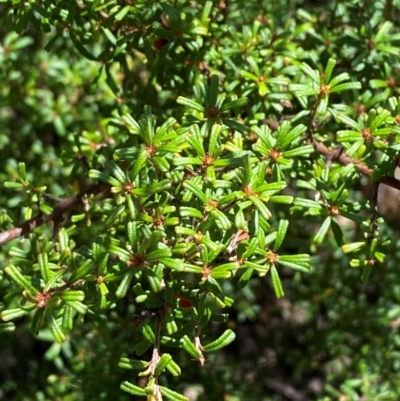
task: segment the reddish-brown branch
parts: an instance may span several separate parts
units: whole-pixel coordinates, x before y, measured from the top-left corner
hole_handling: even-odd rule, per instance
[[[29,233],[38,227],[52,221],[59,221],[67,211],[73,210],[81,204],[85,196],[100,194],[109,188],[109,184],[100,183],[91,185],[90,187],[76,195],[60,200],[58,204],[54,208],[52,213],[48,215],[40,214],[26,221],[19,226],[11,228],[5,231],[0,233],[0,245],[8,242],[13,239],[21,237]]]
[[[335,161],[340,163],[346,165],[353,163],[357,166],[359,172],[366,176],[370,176],[374,170],[369,167],[361,163],[360,161],[347,156],[343,149],[333,150],[329,149],[322,143],[317,141],[312,137],[307,141],[313,145],[314,149],[319,153],[323,155],[332,162]],[[381,183],[396,189],[400,191],[400,180],[393,177],[388,176],[384,176],[378,181]],[[279,126],[279,122],[276,120],[270,120],[268,119],[263,122],[268,125],[271,129],[276,130]]]
[[[325,156],[332,161],[336,161],[344,165],[349,165],[347,164],[354,163],[357,167],[359,172],[365,176],[369,176],[373,173],[373,169],[365,165],[360,163],[359,161],[348,156],[346,154],[342,149],[336,150],[332,150],[327,148],[323,143],[319,142],[314,139],[311,142],[317,152]],[[394,177],[387,176],[383,176],[378,182],[389,186],[398,190],[400,190],[400,181]]]
[[[332,161],[336,161],[344,165],[347,165],[351,163],[355,164],[357,166],[358,170],[361,174],[369,176],[373,171],[371,168],[360,163],[359,161],[348,156],[346,154],[342,149],[334,150],[328,149],[324,144],[313,139],[311,142],[317,152],[325,156]]]
[[[24,236],[38,227],[52,221],[60,221],[65,212],[74,209],[82,203],[85,196],[99,194],[105,191],[109,188],[108,184],[101,183],[90,186],[87,190],[83,191],[78,194],[68,198],[60,200],[58,204],[54,207],[53,211],[50,215],[40,214],[23,223],[19,226],[11,228],[5,231],[0,233],[0,245],[8,242],[13,239]],[[326,147],[323,143],[319,142],[313,138],[308,140],[313,146],[316,151],[332,161],[336,161],[344,165],[354,163],[357,167],[359,172],[364,175],[369,176],[372,174],[373,170],[359,161],[348,156],[342,149],[336,150],[332,150]],[[400,180],[389,176],[384,176],[378,182],[400,190]]]

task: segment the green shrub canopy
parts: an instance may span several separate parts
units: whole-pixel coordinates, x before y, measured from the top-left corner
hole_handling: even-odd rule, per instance
[[[0,2],[2,20],[0,56],[0,146],[3,156],[0,227],[0,315],[1,319],[0,370],[5,378],[0,400],[82,400],[107,399],[188,400],[397,400],[399,396],[400,368],[398,356],[400,295],[396,280],[400,245],[396,229],[400,219],[389,210],[390,194],[399,189],[400,101],[398,95],[400,58],[399,1],[302,2],[289,0],[169,1],[25,1]],[[27,373],[14,374],[25,357]]]

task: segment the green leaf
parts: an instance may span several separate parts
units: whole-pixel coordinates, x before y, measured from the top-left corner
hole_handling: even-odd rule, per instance
[[[56,342],[61,343],[65,341],[65,336],[57,322],[55,318],[51,309],[46,309],[46,312],[45,312],[47,323],[53,336],[56,341]]]
[[[331,58],[330,58],[327,63],[324,74],[324,83],[327,84],[330,82],[330,79],[334,68],[336,64],[336,60]]]
[[[80,279],[84,278],[86,276],[91,273],[91,272],[94,268],[93,261],[91,260],[87,260],[70,276],[69,281],[70,283],[74,283]]]
[[[80,38],[77,37],[72,29],[70,29],[69,32],[71,40],[75,46],[78,51],[86,58],[92,61],[97,61],[97,58],[92,55],[83,45],[80,41]]]
[[[173,401],[189,401],[189,398],[186,397],[178,393],[173,391],[166,387],[160,386],[158,387],[162,395]]]
[[[240,108],[244,106],[248,103],[248,98],[243,97],[230,102],[225,103],[222,107],[222,111],[230,110],[231,109]]]
[[[105,225],[108,227],[112,225],[125,210],[125,204],[122,204],[120,205],[114,209],[112,211],[108,216],[106,222],[105,220]]]
[[[169,335],[171,335],[177,332],[178,331],[178,327],[176,323],[173,315],[171,312],[167,312],[165,316],[165,326]]]
[[[309,77],[318,85],[320,85],[320,76],[318,72],[305,63],[302,63],[300,67],[303,72]]]
[[[277,134],[277,138],[276,147],[279,149],[284,149],[290,145],[306,131],[307,128],[304,124],[300,124],[290,130],[290,122],[284,122],[279,129]]]
[[[331,227],[337,246],[341,247],[346,243],[346,239],[342,231],[340,226],[335,219],[331,219]]]
[[[183,184],[183,186],[191,192],[200,200],[205,204],[206,202],[207,204],[208,199],[207,197],[201,189],[191,181],[185,181]]]
[[[330,89],[330,93],[334,93],[341,92],[347,90],[361,89],[362,87],[361,83],[359,82],[351,82],[347,83],[339,84],[334,87]]]
[[[274,194],[283,190],[287,187],[287,183],[284,181],[279,181],[277,182],[269,183],[256,188],[257,193],[258,192],[262,192],[263,196],[269,196]]]
[[[289,224],[288,220],[285,220],[283,219],[279,221],[279,227],[278,227],[276,239],[274,244],[273,249],[275,252],[279,250],[280,246],[281,246],[286,235]]]
[[[225,347],[234,341],[236,337],[235,333],[230,329],[227,329],[219,338],[212,342],[202,347],[205,352],[213,352]]]
[[[217,102],[218,89],[219,85],[219,79],[217,75],[212,75],[210,78],[209,84],[206,88],[206,104],[210,106],[216,106]]]
[[[274,264],[272,264],[271,269],[271,276],[274,290],[277,298],[279,298],[284,296],[284,292],[282,286],[277,270]]]
[[[218,156],[218,152],[219,148],[218,143],[218,139],[222,130],[222,126],[218,124],[214,124],[212,127],[209,139],[208,152],[209,155],[215,158]]]
[[[213,210],[211,213],[212,216],[218,221],[220,225],[222,230],[228,230],[231,228],[232,224],[228,218],[224,213],[219,210]]]
[[[324,240],[325,236],[329,229],[331,225],[331,222],[332,220],[330,216],[327,216],[316,235],[314,237],[314,242],[320,244]]]
[[[166,258],[162,258],[159,262],[171,269],[179,271],[183,271],[184,267],[184,263],[179,259]]]
[[[103,27],[100,29],[102,29],[106,37],[113,46],[115,46],[117,42],[117,40],[113,34],[108,28]]]
[[[202,113],[205,111],[204,107],[199,104],[196,102],[187,98],[180,96],[177,99],[177,103],[178,103],[187,107],[192,110],[194,110]]]
[[[201,357],[202,355],[201,351],[199,349],[198,350],[194,344],[187,335],[184,335],[180,340],[180,344],[182,348],[186,351],[193,357],[197,359]]]
[[[239,132],[240,133],[245,134],[248,130],[248,128],[244,125],[234,120],[226,118],[223,118],[221,119],[223,123],[224,124],[230,128]]]
[[[360,132],[361,132],[361,126],[355,121],[345,115],[341,114],[340,114],[335,115],[335,116],[337,120],[354,129],[355,131]]]
[[[288,204],[292,204],[294,200],[295,199],[291,196],[285,195],[274,195],[269,198],[269,202],[275,203]]]
[[[129,393],[133,395],[142,396],[146,396],[146,393],[144,389],[133,384],[127,381],[123,381],[120,386],[121,390],[122,390]]]
[[[15,324],[11,322],[7,322],[9,323],[0,323],[0,334],[3,333],[10,333],[14,331],[15,331]]]
[[[40,292],[35,288],[33,287],[26,277],[22,275],[18,269],[18,268],[11,264],[4,269],[4,270],[16,283],[29,290],[29,291],[32,295],[36,295]]]
[[[71,330],[73,327],[73,321],[74,313],[75,313],[73,308],[67,304],[64,307],[62,319],[62,323],[61,325],[63,330]]]
[[[289,90],[294,93],[297,97],[315,96],[319,94],[319,89],[308,86],[301,84],[290,84],[289,86]]]
[[[203,162],[200,158],[190,157],[177,157],[173,159],[173,164],[176,166],[183,166],[198,165],[202,165],[203,163]]]
[[[319,202],[308,199],[297,197],[299,198],[295,198],[294,203],[295,206],[301,206],[301,207],[309,209],[310,208],[322,209],[323,207]]]
[[[181,370],[179,366],[178,366],[172,359],[166,367],[169,372],[175,377],[181,375]]]
[[[306,145],[304,146],[286,151],[282,152],[282,156],[283,156],[286,158],[290,158],[309,155],[314,152],[314,147],[311,145]]]
[[[23,181],[27,181],[26,166],[24,162],[20,162],[19,164],[18,162],[18,171],[20,176]]]
[[[122,182],[120,182],[116,179],[103,172],[101,172],[97,170],[90,170],[89,173],[89,177],[95,179],[105,182],[111,185],[116,187],[120,186]]]
[[[303,272],[308,273],[308,272],[310,268],[310,259],[309,255],[280,255],[278,259],[278,263],[289,268]]]
[[[114,15],[112,16],[115,21],[120,21],[124,20],[125,17],[131,9],[131,6],[128,5],[124,7],[118,12]]]
[[[156,294],[161,292],[163,288],[160,280],[155,274],[152,270],[147,270],[145,273],[151,288],[154,293]]]
[[[149,362],[131,359],[122,357],[119,361],[118,366],[123,369],[127,369],[131,370],[136,369],[140,370],[141,369],[146,368],[149,366]]]
[[[367,245],[366,242],[354,242],[356,243],[344,244],[342,247],[343,252],[348,253],[355,252],[361,249]]]
[[[44,317],[45,308],[37,308],[33,316],[31,321],[30,328],[33,334],[36,336],[38,335],[42,323],[43,315]]]
[[[155,375],[158,376],[164,371],[167,366],[171,361],[172,360],[172,356],[170,354],[164,353],[161,357],[155,369]]]
[[[5,188],[20,189],[24,187],[23,183],[11,181],[7,181],[3,184]]]
[[[73,302],[74,301],[79,301],[79,302],[83,301],[85,297],[85,293],[83,291],[75,290],[67,290],[57,293],[57,296],[61,299],[65,301]]]
[[[181,206],[179,209],[179,213],[181,217],[191,217],[200,218],[200,220],[203,216],[203,213],[199,210],[196,209],[192,207]]]
[[[134,180],[142,169],[144,168],[149,157],[149,154],[145,149],[140,152],[140,153],[132,167],[131,174],[132,180]]]
[[[125,183],[127,180],[125,173],[122,170],[113,160],[109,160],[106,164],[106,168],[113,176],[117,178],[117,180],[121,183]]]
[[[264,203],[258,198],[252,195],[248,197],[249,198],[258,210],[264,219],[268,220],[270,219],[272,215],[271,213]]]
[[[341,73],[332,79],[329,83],[330,87],[332,88],[339,84],[340,82],[345,81],[350,79],[350,77],[348,73]]]
[[[17,319],[24,316],[28,314],[28,311],[21,308],[13,308],[15,309],[10,309],[2,311],[0,314],[1,319],[6,322],[10,321],[11,320]]]
[[[151,326],[150,325],[150,321],[148,320],[146,320],[142,327],[142,333],[144,337],[149,343],[154,344],[155,340],[155,335],[153,330]]]
[[[135,274],[134,271],[128,271],[124,276],[117,289],[116,294],[117,298],[122,298],[126,296],[127,292]]]
[[[38,262],[41,274],[42,277],[45,283],[47,284],[52,274],[50,268],[48,264],[48,260],[47,253],[43,252],[38,254]]]
[[[371,272],[371,265],[367,263],[363,270],[362,277],[361,275],[361,280],[364,282],[368,282],[369,277]]]

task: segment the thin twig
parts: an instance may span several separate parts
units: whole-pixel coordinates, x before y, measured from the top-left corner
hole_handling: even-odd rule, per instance
[[[374,170],[362,164],[357,160],[347,156],[343,149],[332,150],[327,148],[323,143],[319,142],[312,138],[310,142],[316,151],[321,154],[327,157],[333,161],[339,162],[344,165],[347,165],[352,163],[356,165],[360,173],[369,177]]]
[[[60,200],[58,204],[54,208],[52,213],[48,215],[41,213],[26,221],[19,226],[11,228],[5,231],[0,233],[0,245],[4,244],[13,239],[25,236],[41,225],[54,221],[60,221],[66,212],[74,209],[80,205],[85,196],[92,195],[97,195],[105,191],[109,188],[108,184],[100,183],[91,185],[90,187],[76,195]]]
[[[313,140],[314,122],[315,117],[323,95],[319,94],[316,100],[310,115],[309,123],[307,129],[307,136],[310,141]]]
[[[340,164],[347,165],[352,163],[356,165],[359,173],[366,176],[370,177],[374,170],[362,163],[358,160],[350,157],[345,153],[343,147],[335,150],[329,149],[326,145],[321,142],[317,141],[313,136],[313,132],[312,124],[310,124],[307,131],[308,142],[314,147],[315,151],[323,155],[332,162],[339,162]],[[384,184],[400,191],[400,181],[394,177],[384,176],[379,179],[379,183]],[[269,121],[264,121],[270,128],[275,129],[279,126],[279,122],[275,120],[267,120]]]

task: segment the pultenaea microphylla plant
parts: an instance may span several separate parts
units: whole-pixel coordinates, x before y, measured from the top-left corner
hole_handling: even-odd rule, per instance
[[[83,326],[95,338],[104,326],[110,331],[107,352],[111,353],[106,363],[98,353],[94,359],[129,372],[120,375],[122,391],[151,400],[187,400],[182,366],[206,365],[213,352],[220,351],[235,340],[235,333],[229,325],[229,308],[257,279],[279,298],[284,296],[283,276],[290,274],[298,284],[313,266],[317,271],[320,252],[350,254],[349,267],[361,269],[361,279],[366,282],[375,268],[384,262],[389,244],[385,220],[378,215],[378,193],[381,183],[400,190],[394,171],[398,165],[400,110],[396,76],[400,36],[390,19],[390,2],[377,2],[364,10],[357,2],[332,2],[326,14],[314,15],[290,2],[191,2],[104,2],[43,1],[6,3],[2,9],[5,31],[0,58],[9,87],[4,90],[4,119],[23,139],[10,140],[11,128],[0,141],[10,160],[2,174],[8,194],[0,198],[5,211],[1,217],[0,243],[7,253],[1,273],[2,296],[0,332],[12,333],[19,319],[28,322],[33,335],[54,342],[47,354],[63,370],[62,354],[72,359],[73,347],[84,349],[78,338]],[[40,61],[40,70],[31,76],[22,69],[30,67],[22,52],[33,44],[45,50],[32,49]],[[72,387],[58,390],[57,397],[80,399]],[[359,188],[362,179],[372,184],[372,194],[362,198]],[[352,398],[361,383],[346,383],[343,392]],[[20,110],[26,121],[10,124]],[[342,394],[334,388],[326,387],[332,398]],[[17,95],[12,90],[22,78],[24,83]],[[329,29],[313,29],[329,19]],[[354,16],[361,17],[359,26],[351,26]],[[111,332],[125,343],[114,344]]]

